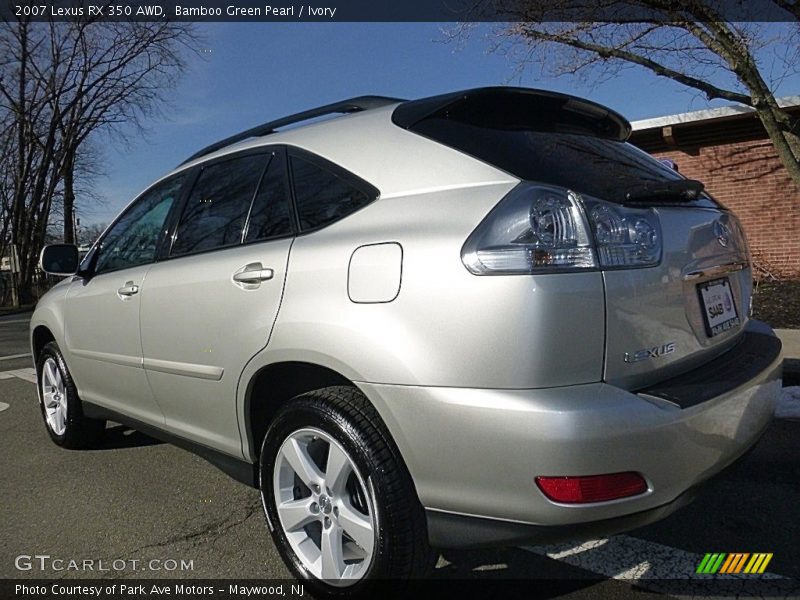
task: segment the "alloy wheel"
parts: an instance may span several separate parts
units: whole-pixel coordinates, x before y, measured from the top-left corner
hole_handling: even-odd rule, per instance
[[[273,493],[280,524],[292,549],[304,567],[310,574],[335,586],[353,585],[367,573],[374,557],[377,544],[378,523],[374,493],[346,450],[328,434],[316,428],[303,428],[292,433],[285,439],[279,450],[273,473]]]
[[[67,415],[67,391],[62,375],[54,358],[50,357],[43,363],[41,379],[41,393],[47,425],[58,436],[64,435],[66,429]]]

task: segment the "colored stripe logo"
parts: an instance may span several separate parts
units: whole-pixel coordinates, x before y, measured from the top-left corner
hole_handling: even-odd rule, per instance
[[[773,557],[773,553],[706,553],[696,570],[697,574],[737,574],[741,573],[748,574],[763,574],[767,566]]]

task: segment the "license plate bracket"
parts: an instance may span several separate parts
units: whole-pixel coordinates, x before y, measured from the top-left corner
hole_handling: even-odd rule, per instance
[[[740,320],[728,277],[720,278],[697,284],[697,289],[706,332],[709,337],[713,337],[740,325]]]

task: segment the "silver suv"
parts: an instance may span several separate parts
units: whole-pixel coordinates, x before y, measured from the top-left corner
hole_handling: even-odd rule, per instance
[[[234,477],[261,490],[267,525],[288,567],[318,593],[361,593],[376,579],[418,577],[431,569],[438,548],[549,542],[618,532],[658,520],[690,500],[699,484],[733,461],[755,442],[770,421],[781,382],[781,345],[768,326],[750,319],[751,273],[747,244],[737,219],[693,182],[625,142],[631,127],[621,115],[584,99],[533,89],[484,88],[411,101],[374,97],[352,99],[262,125],[208,147],[148,188],[124,210],[79,264],[74,246],[45,247],[41,259],[43,270],[68,276],[40,300],[30,325],[42,412],[51,439],[68,448],[91,445],[111,419],[193,450]]]

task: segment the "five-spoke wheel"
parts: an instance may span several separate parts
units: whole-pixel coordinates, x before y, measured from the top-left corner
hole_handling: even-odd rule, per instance
[[[435,563],[436,555],[428,545],[425,517],[408,470],[377,412],[357,388],[338,386],[313,391],[293,398],[278,410],[264,438],[260,460],[260,488],[268,523],[278,550],[295,576],[305,580],[316,597],[353,597],[373,593],[376,580],[406,581],[426,575]]]
[[[63,435],[66,429],[67,413],[67,393],[63,378],[54,357],[47,357],[43,364],[40,380],[42,402],[46,422],[50,429],[57,435]]]
[[[280,522],[292,548],[311,574],[334,585],[339,585],[359,579],[366,573],[373,557],[377,524],[374,495],[369,490],[362,475],[345,449],[328,434],[317,428],[304,428],[290,434],[283,443],[274,469],[273,490]]]
[[[37,369],[40,407],[47,431],[53,441],[58,445],[69,448],[82,448],[94,446],[105,430],[105,421],[86,417],[83,413],[81,402],[63,356],[56,342],[50,342],[43,347],[37,359]]]

